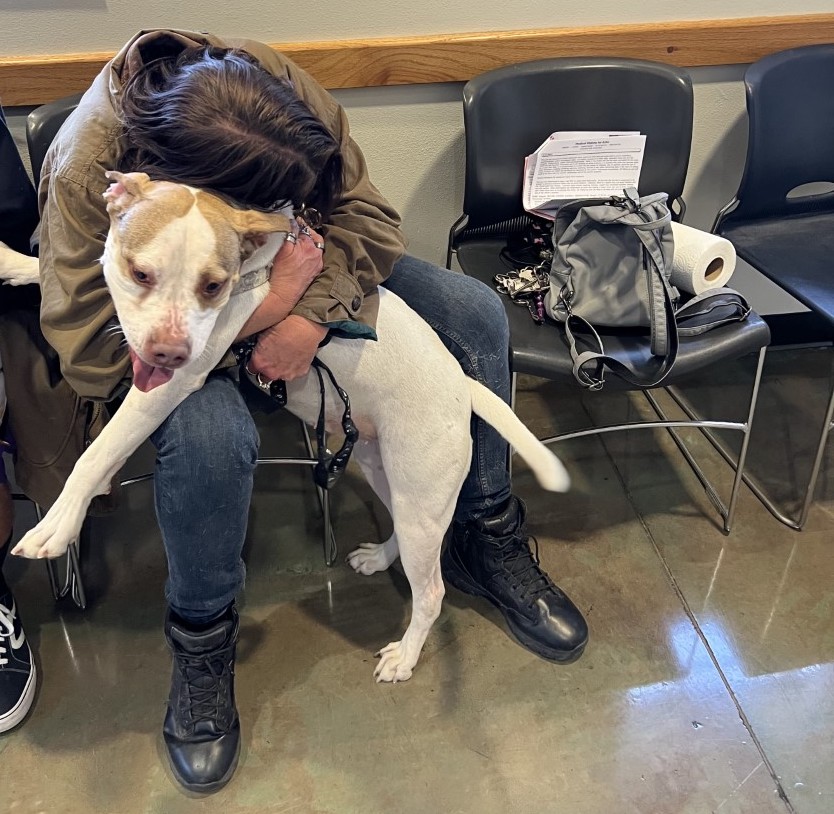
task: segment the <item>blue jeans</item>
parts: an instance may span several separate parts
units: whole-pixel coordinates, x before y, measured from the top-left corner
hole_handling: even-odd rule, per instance
[[[166,597],[173,611],[195,624],[213,619],[228,607],[244,584],[245,568],[241,555],[245,536],[259,441],[254,422],[234,379],[225,373],[212,374],[202,388],[188,397],[150,438],[158,452],[154,479],[156,511],[168,561]],[[509,402],[508,329],[505,312],[497,293],[478,281],[406,255],[396,265],[385,286],[400,296],[432,326],[465,371]],[[473,454],[471,468],[460,493],[455,519],[461,520],[484,515],[505,502],[510,494],[506,442],[490,427],[473,417]]]

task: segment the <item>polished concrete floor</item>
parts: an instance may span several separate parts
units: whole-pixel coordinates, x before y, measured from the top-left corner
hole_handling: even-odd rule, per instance
[[[528,503],[542,562],[587,614],[592,637],[584,658],[567,667],[533,657],[509,637],[498,612],[451,589],[412,680],[394,686],[373,683],[374,651],[401,634],[407,615],[407,586],[400,570],[360,578],[341,562],[331,570],[322,565],[319,516],[308,474],[294,468],[260,469],[252,508],[236,687],[245,738],[238,772],[229,786],[211,798],[197,799],[180,792],[163,762],[160,735],[170,663],[161,632],[165,568],[147,483],[130,488],[117,515],[94,522],[84,564],[91,604],[85,612],[52,600],[42,563],[13,562],[8,568],[42,676],[35,706],[24,724],[1,738],[0,812],[15,814],[242,812],[400,813],[731,814],[830,814],[834,809],[834,454],[806,530],[798,534],[777,523],[744,488],[734,531],[725,537],[705,494],[664,433],[643,431],[572,441],[558,447],[575,481],[565,497],[541,493],[522,464],[515,469],[515,489]],[[768,362],[750,466],[781,501],[793,505],[806,475],[830,380],[831,352],[775,352]],[[613,392],[583,396],[539,380],[523,379],[518,412],[539,435],[644,412],[643,402]],[[340,551],[387,533],[390,522],[359,476],[350,472],[333,495]],[[753,367],[749,360],[688,390],[695,403],[740,416]],[[265,429],[265,447],[286,446],[295,435],[294,423]],[[704,442],[695,445],[724,488],[730,481],[719,459]],[[19,504],[18,533],[31,523],[31,509]]]

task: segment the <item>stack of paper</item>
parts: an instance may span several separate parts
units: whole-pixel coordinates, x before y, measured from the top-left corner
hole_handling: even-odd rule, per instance
[[[637,187],[643,160],[646,136],[634,131],[603,132],[589,131],[561,131],[552,134],[532,155],[526,157],[524,169],[523,200],[524,210],[551,220],[560,206],[570,201],[585,198],[602,198],[622,194],[626,187]]]

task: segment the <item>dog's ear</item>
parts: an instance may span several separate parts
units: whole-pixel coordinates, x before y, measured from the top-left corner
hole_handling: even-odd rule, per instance
[[[270,213],[247,210],[240,210],[232,209],[231,223],[239,235],[241,242],[241,256],[243,260],[251,256],[255,250],[264,244],[268,235],[277,232],[289,233],[292,227],[288,216],[282,213]]]
[[[145,188],[150,181],[149,175],[140,172],[128,173],[123,173],[116,171],[108,171],[104,174],[112,182],[103,195],[107,203],[107,212],[115,214],[121,214],[134,203],[143,197]]]

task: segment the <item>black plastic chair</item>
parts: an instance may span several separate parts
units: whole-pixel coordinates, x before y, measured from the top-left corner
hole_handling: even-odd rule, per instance
[[[79,94],[61,99],[41,106],[30,112],[27,118],[26,134],[33,174],[37,186],[40,180],[40,172],[44,159],[51,144],[64,122],[77,107],[83,95]],[[59,577],[55,560],[46,560],[53,594],[57,600],[69,594],[75,603],[82,608],[86,606],[86,598],[80,569],[78,544],[72,544],[67,555],[65,576]],[[325,563],[329,566],[334,564],[338,555],[338,551],[331,520],[329,492],[316,485],[323,516],[323,547]],[[257,465],[280,465],[291,464],[315,467],[318,462],[307,425],[300,420],[307,457],[258,457]],[[121,481],[121,486],[126,486],[153,478],[153,474],[144,474]],[[36,506],[37,518],[41,519],[41,508]]]
[[[26,135],[30,161],[35,187],[39,186],[41,171],[46,154],[52,142],[66,119],[76,108],[84,94],[76,94],[39,106],[29,113],[26,124]]]
[[[466,156],[463,213],[450,231],[446,261],[450,269],[455,256],[463,271],[493,286],[494,274],[508,270],[499,254],[510,236],[524,229],[529,220],[522,208],[523,162],[552,132],[578,130],[638,130],[647,136],[639,189],[641,195],[662,191],[668,193],[676,218],[682,218],[685,208],[682,196],[689,161],[693,116],[692,82],[684,70],[658,63],[614,58],[571,59],[567,58],[522,63],[487,72],[467,82],[463,92]],[[664,384],[669,385],[710,366],[758,351],[758,361],[745,421],[704,421],[675,388],[668,391],[689,418],[680,421],[668,419],[651,390],[642,389],[659,420],[598,427],[542,439],[545,443],[635,427],[667,428],[721,515],[726,533],[731,527],[747,451],[769,330],[762,319],[753,313],[745,322],[725,326],[698,337],[682,338],[674,370]],[[505,299],[511,334],[511,363],[514,405],[518,373],[573,383],[572,362],[562,329],[555,323],[535,325],[527,310]],[[707,432],[716,429],[739,430],[743,436],[729,501],[724,505],[674,428],[693,425]],[[600,331],[606,346],[637,364],[650,358],[649,337],[630,332]],[[606,388],[635,389],[610,374]]]
[[[802,303],[829,326],[829,339],[834,340],[834,140],[834,44],[796,48],[768,56],[751,65],[745,73],[746,101],[749,123],[749,139],[743,176],[736,196],[718,214],[712,231],[732,241],[740,257]],[[834,414],[834,392],[832,388],[809,479],[798,518],[787,516],[766,496],[759,485],[748,478],[748,484],[774,516],[792,528],[801,529],[807,521]],[[817,185],[821,182],[827,185],[826,191],[816,193]]]

